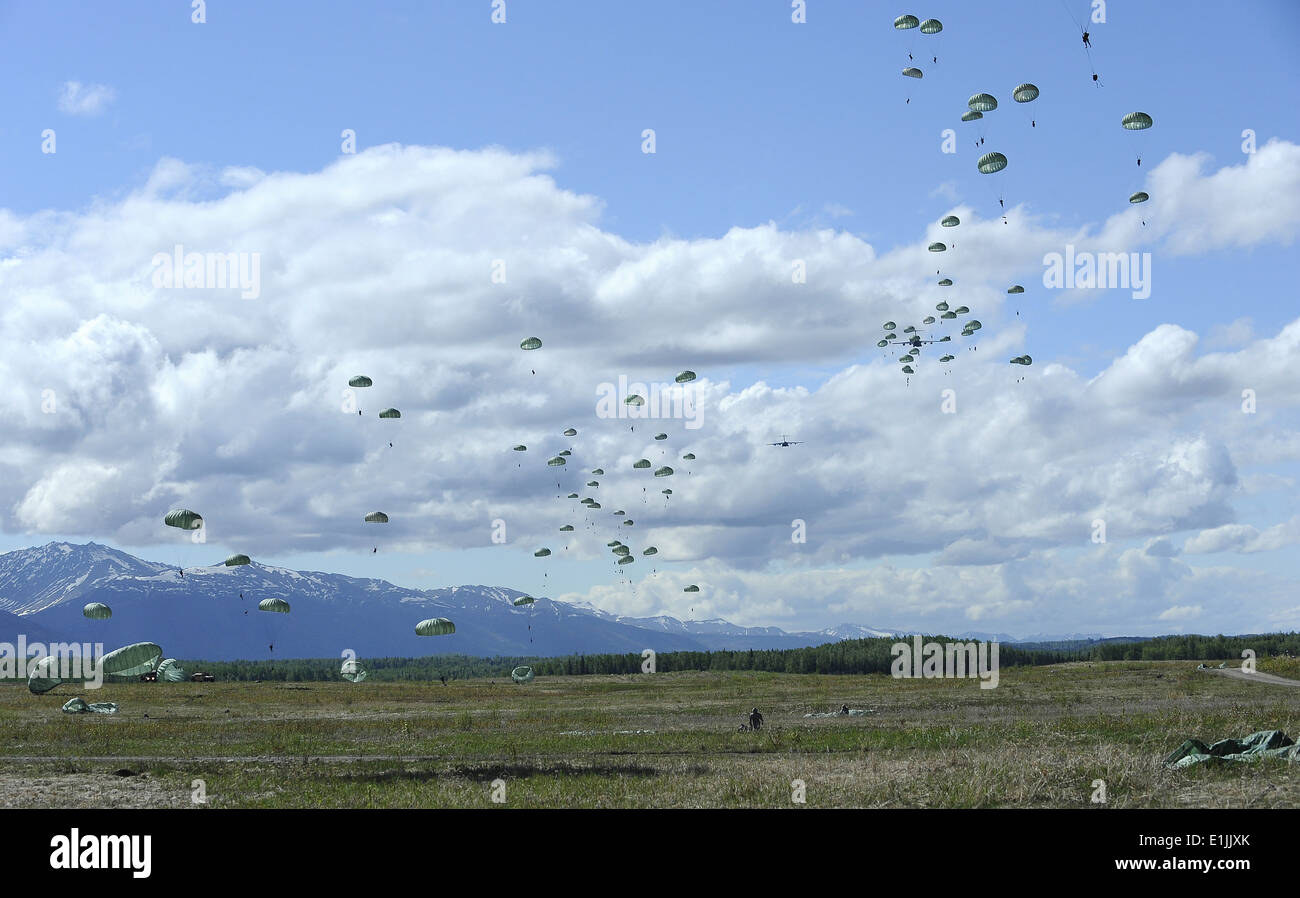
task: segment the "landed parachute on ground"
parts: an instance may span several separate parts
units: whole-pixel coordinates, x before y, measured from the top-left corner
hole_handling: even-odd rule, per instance
[[[105,679],[120,681],[137,679],[140,675],[155,670],[164,655],[157,644],[141,642],[125,646],[108,653],[100,660],[100,669]]]
[[[355,659],[347,659],[342,664],[340,672],[341,677],[349,682],[356,683],[362,682],[368,675],[367,671],[361,668]]]
[[[290,613],[290,606],[288,602],[279,598],[269,598],[260,601],[258,607],[260,611],[280,613]]]
[[[429,636],[450,635],[456,632],[455,625],[450,619],[442,618],[434,618],[420,621],[415,628],[416,635]]]
[[[110,607],[103,603],[94,602],[86,604],[83,608],[83,616],[89,619],[96,620],[104,620],[112,618],[112,611]]]
[[[158,681],[167,682],[182,682],[188,679],[188,675],[179,665],[176,659],[172,658],[167,658],[160,662],[156,669],[157,677]]]
[[[187,509],[176,509],[168,513],[164,519],[165,525],[187,530],[196,530],[203,526],[203,518],[197,513]]]
[[[522,684],[533,681],[535,675],[533,669],[528,666],[521,666],[514,669],[511,674],[511,677],[514,682]]]

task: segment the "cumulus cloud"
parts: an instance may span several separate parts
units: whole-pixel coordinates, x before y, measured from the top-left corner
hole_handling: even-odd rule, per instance
[[[1211,554],[1223,552],[1233,552],[1245,554],[1275,550],[1300,543],[1300,515],[1288,521],[1271,526],[1262,531],[1251,525],[1239,524],[1228,524],[1199,532],[1185,542],[1183,551],[1187,554]]]
[[[84,84],[78,81],[68,81],[63,84],[59,94],[58,107],[61,112],[69,115],[90,117],[101,114],[116,97],[116,92],[112,87],[101,84]]]
[[[1300,460],[1294,371],[1300,359],[1300,320],[1271,333],[1234,332],[1234,351],[1205,352],[1198,335],[1172,322],[1152,328],[1095,377],[1040,358],[1019,384],[1006,359],[1025,350],[1026,328],[1003,312],[1007,279],[1066,237],[1020,215],[1007,227],[959,207],[963,240],[978,239],[989,251],[951,262],[966,301],[986,321],[979,342],[950,368],[924,363],[905,385],[892,355],[871,345],[882,321],[919,321],[944,294],[925,273],[939,226],[886,254],[859,237],[830,229],[735,228],[717,237],[632,243],[601,227],[602,202],[558,186],[549,154],[379,146],[311,173],[207,168],[168,158],[122,200],[75,213],[0,214],[0,375],[9,387],[0,396],[0,523],[5,529],[154,543],[162,515],[177,503],[202,511],[215,539],[231,533],[263,553],[369,549],[364,513],[385,509],[390,551],[489,546],[492,520],[507,521],[512,546],[554,541],[561,522],[579,527],[566,556],[596,562],[619,529],[615,509],[634,517],[638,545],[657,545],[662,568],[634,593],[618,582],[579,596],[622,613],[707,611],[752,623],[859,620],[889,626],[960,619],[984,629],[1014,620],[1032,633],[1160,621],[1168,609],[1200,607],[1214,621],[1229,577],[1188,566],[1168,537],[1234,526],[1236,499],[1255,466]],[[601,419],[595,409],[602,382],[667,383],[683,368],[695,369],[698,421]],[[155,258],[183,253],[258,255],[261,281],[258,299],[242,299],[238,287],[155,286]],[[1287,145],[1270,144],[1232,175],[1234,185],[1285,184],[1300,162]],[[1293,530],[1235,537],[1234,547],[1285,545]],[[814,365],[834,372],[816,384],[789,386],[790,372]],[[677,471],[659,480],[631,466],[640,457]],[[567,493],[594,494],[605,508],[586,516]],[[1241,414],[1242,383],[1262,397],[1258,415]],[[1198,167],[1180,173],[1179,191],[1216,177]],[[1112,541],[1146,548],[1095,550],[1096,521]],[[686,570],[711,584],[707,594],[682,594]],[[347,378],[363,372],[376,385],[348,394]],[[564,448],[574,453],[558,472],[544,460]],[[767,445],[784,433],[806,442],[788,450]],[[938,562],[932,569],[892,567],[895,559]],[[520,339],[541,336],[542,350],[522,353]],[[386,405],[402,409],[401,420],[376,419]]]

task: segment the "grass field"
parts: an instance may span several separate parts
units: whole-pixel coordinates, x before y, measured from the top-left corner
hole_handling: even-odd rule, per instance
[[[503,679],[439,683],[315,683],[109,684],[95,693],[65,686],[39,697],[18,686],[0,689],[0,803],[6,807],[794,807],[792,781],[803,780],[807,807],[1093,807],[1094,780],[1105,781],[1106,807],[1294,807],[1300,805],[1300,766],[1282,761],[1167,772],[1160,760],[1189,736],[1209,741],[1275,727],[1300,737],[1300,689],[1246,682],[1196,671],[1196,661],[1064,665],[1002,670],[1000,687],[981,691],[976,680],[895,680],[885,676],[831,676],[754,673],[668,673],[634,676],[546,677],[521,687]],[[60,706],[73,695],[121,704],[120,715],[64,715]],[[804,713],[832,711],[843,704],[876,711],[864,717],[807,719]],[[764,712],[767,724],[760,732],[737,731],[752,706]],[[492,803],[493,780],[504,780],[504,806]],[[207,803],[191,801],[200,779]]]

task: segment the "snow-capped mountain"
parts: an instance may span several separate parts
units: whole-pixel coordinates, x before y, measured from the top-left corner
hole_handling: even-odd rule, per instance
[[[426,590],[403,588],[382,580],[292,570],[257,563],[228,567],[221,563],[182,571],[97,544],[54,543],[0,555],[0,613],[0,627],[67,641],[101,642],[109,648],[135,641],[157,642],[171,656],[195,659],[325,657],[349,650],[365,657],[454,653],[479,656],[518,655],[728,649],[790,648],[893,633],[846,624],[818,632],[788,633],[774,627],[743,627],[721,620],[683,622],[671,617],[636,618],[613,615],[590,606],[538,598],[532,606],[515,607],[513,601],[525,594],[506,588],[472,585]],[[413,630],[418,620],[446,616],[456,623],[457,633],[442,637],[418,637]],[[87,620],[81,610],[89,602],[104,602],[114,610],[110,620]],[[271,597],[285,599],[292,607],[288,615],[258,610],[258,602]],[[0,640],[13,640],[16,634],[0,631]]]

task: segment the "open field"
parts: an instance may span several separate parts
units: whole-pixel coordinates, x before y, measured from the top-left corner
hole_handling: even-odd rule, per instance
[[[502,679],[433,683],[314,683],[110,684],[96,692],[78,692],[68,684],[43,697],[16,686],[0,689],[0,806],[15,807],[491,807],[492,780],[504,779],[506,807],[793,807],[791,782],[803,780],[809,807],[1090,807],[1094,780],[1105,780],[1108,807],[1300,807],[1300,767],[1278,762],[1169,772],[1160,760],[1189,736],[1209,741],[1275,727],[1300,737],[1300,689],[1198,672],[1195,661],[1064,665],[1002,670],[1000,687],[981,691],[976,680],[896,680],[883,676],[832,676],[753,673],[668,673],[634,676],[545,677],[523,687]],[[118,716],[62,714],[59,706],[74,694],[122,705]],[[831,711],[843,704],[876,711],[864,717],[805,719],[804,713]],[[737,731],[751,706],[763,711],[768,725],[759,733]],[[192,781],[204,782],[206,805],[191,802]]]

